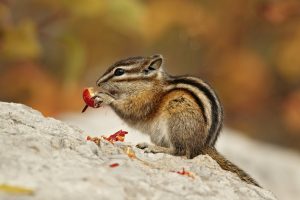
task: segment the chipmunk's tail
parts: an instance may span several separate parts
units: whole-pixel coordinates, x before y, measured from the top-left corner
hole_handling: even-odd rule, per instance
[[[204,154],[206,154],[213,158],[219,165],[221,168],[227,171],[233,172],[233,173],[237,174],[240,179],[250,184],[252,184],[256,186],[261,187],[256,181],[245,172],[238,167],[234,164],[228,160],[223,156],[213,147],[207,147],[201,152]]]

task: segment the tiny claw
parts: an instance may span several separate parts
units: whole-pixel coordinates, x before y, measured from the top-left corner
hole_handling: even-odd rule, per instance
[[[92,97],[94,100],[94,106],[95,108],[100,107],[101,103],[102,103],[101,99],[97,96]]]
[[[147,149],[143,151],[145,152],[143,153],[153,153],[151,149]]]
[[[142,149],[148,148],[149,145],[146,143],[140,143],[136,145],[137,148]]]

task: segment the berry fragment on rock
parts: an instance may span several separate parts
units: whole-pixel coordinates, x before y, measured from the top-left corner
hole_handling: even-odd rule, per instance
[[[120,165],[118,163],[114,163],[108,166],[112,167],[110,168],[118,167]]]
[[[104,139],[112,143],[117,142],[117,141],[124,142],[125,138],[125,135],[129,133],[126,131],[121,130],[113,134],[108,137],[103,136],[99,137],[94,137],[88,136],[87,135],[86,140],[95,142],[98,146],[100,144],[100,140],[103,139]]]
[[[126,131],[121,130],[113,134],[108,137],[104,137],[104,139],[108,140],[106,141],[114,142],[119,141],[124,142],[125,138],[125,135],[129,133]]]

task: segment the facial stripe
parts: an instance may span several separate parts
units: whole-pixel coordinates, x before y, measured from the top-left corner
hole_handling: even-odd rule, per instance
[[[156,76],[156,73],[150,73],[146,76],[144,76],[142,69],[150,63],[148,62],[144,62],[143,65],[139,66],[119,66],[114,68],[109,72],[98,80],[96,83],[98,86],[101,82],[105,82],[111,79],[112,81],[121,82],[119,81],[131,80],[142,77],[146,79],[152,78],[152,77]],[[125,71],[124,75],[119,76],[115,76],[114,73],[114,72],[117,68],[121,68],[125,70]]]
[[[115,76],[114,73],[115,69],[120,68],[124,69],[125,70],[125,74],[121,76],[124,76],[126,73],[131,72],[136,70],[136,67],[132,66],[126,66],[128,67],[123,66],[121,67],[116,67],[112,69],[101,77],[101,78],[97,80],[96,84],[98,85],[102,82],[106,82],[107,81]]]
[[[110,79],[114,76],[112,73],[108,73],[110,74],[107,74],[103,76],[96,81],[97,86],[98,85],[103,82],[105,82]]]
[[[137,63],[136,61],[128,61],[130,62],[125,62],[119,63],[114,65],[114,68],[117,67],[123,66],[121,67],[129,66],[133,65]]]
[[[111,80],[114,82],[123,82],[127,81],[125,82],[134,81],[141,81],[141,77],[142,77],[144,81],[149,81],[155,79],[156,79],[157,74],[148,75],[147,77],[143,76],[143,74],[139,74],[141,75],[129,75],[121,77],[117,77]]]
[[[140,56],[136,56],[138,57],[130,57],[119,61],[114,64],[113,67],[118,66],[122,66],[131,65],[142,61],[146,59],[145,58]]]
[[[104,76],[110,73],[116,69],[114,68],[122,67],[120,68],[125,68],[130,67],[128,68],[135,67],[136,67],[137,64],[144,62],[145,58],[141,57],[130,57],[119,61],[115,63],[107,69],[103,75]]]
[[[96,83],[98,85],[102,82],[104,82],[109,80],[113,78],[113,79],[117,79],[114,75],[114,70],[115,72],[116,68],[121,68],[125,70],[125,74],[136,73],[137,73],[147,67],[152,59],[148,57],[143,57],[137,56],[139,57],[130,57],[119,61],[114,64],[103,74],[101,78],[98,79]],[[123,75],[121,76],[125,78],[125,75]],[[154,56],[155,59],[158,56]]]

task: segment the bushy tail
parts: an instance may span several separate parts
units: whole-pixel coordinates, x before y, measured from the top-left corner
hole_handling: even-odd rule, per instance
[[[213,158],[220,166],[224,170],[232,172],[238,175],[240,179],[250,184],[252,184],[256,186],[261,187],[256,181],[245,172],[238,167],[234,164],[228,160],[223,156],[213,147],[207,147],[202,151],[204,155],[205,154],[206,154]]]

